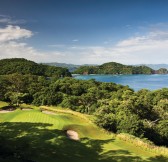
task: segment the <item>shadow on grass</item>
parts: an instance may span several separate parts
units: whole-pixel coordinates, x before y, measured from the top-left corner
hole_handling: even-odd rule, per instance
[[[16,106],[13,106],[9,105],[10,106],[4,106],[0,109],[3,110],[14,111],[15,110],[19,107]]]
[[[7,122],[0,124],[0,145],[1,143],[0,152],[0,161],[3,162],[63,162],[109,162],[124,161],[122,162],[130,161],[128,162],[135,161],[145,161],[141,157],[136,156],[132,156],[130,152],[126,150],[112,150],[104,153],[100,155],[103,150],[103,145],[113,141],[112,139],[108,140],[96,140],[84,138],[80,141],[75,141],[67,139],[64,131],[56,130],[58,129],[50,130],[47,128],[52,124],[34,123],[11,123]],[[147,160],[145,162],[151,162],[155,161],[160,162],[166,162],[167,158],[159,156],[161,157],[154,157]]]

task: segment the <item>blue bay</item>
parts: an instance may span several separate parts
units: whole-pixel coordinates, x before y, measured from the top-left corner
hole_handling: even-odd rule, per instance
[[[163,88],[168,88],[168,75],[154,74],[156,75],[79,75],[73,76],[77,79],[87,80],[91,79],[95,79],[96,81],[107,82],[113,82],[118,84],[127,85],[131,88],[135,90],[136,91],[141,90],[139,89],[144,89],[155,90]]]

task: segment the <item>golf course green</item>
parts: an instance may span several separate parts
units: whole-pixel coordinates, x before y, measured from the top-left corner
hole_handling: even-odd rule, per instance
[[[13,111],[5,113],[0,113],[0,141],[1,145],[0,154],[0,161],[3,162],[60,162],[117,162],[115,161],[124,162],[138,161],[148,162],[164,162],[168,161],[168,158],[163,156],[158,153],[146,150],[136,146],[135,145],[117,138],[116,136],[105,131],[99,128],[86,116],[82,114],[67,110],[63,110],[53,111],[43,111],[37,108],[35,109],[17,109]],[[66,133],[67,130],[72,130],[78,133],[80,140],[75,140],[69,139]],[[5,103],[0,102],[0,107],[6,106]]]

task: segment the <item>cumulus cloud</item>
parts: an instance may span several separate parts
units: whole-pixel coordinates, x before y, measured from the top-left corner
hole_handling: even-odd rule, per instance
[[[32,51],[34,51],[32,47],[27,47],[29,46],[25,43],[19,42],[22,38],[28,38],[32,36],[33,34],[32,32],[26,29],[23,29],[18,26],[14,26],[10,25],[4,28],[0,28],[0,58],[20,57],[24,57],[29,54],[31,53],[31,54],[35,53]],[[23,55],[25,56],[20,56]],[[31,58],[31,55],[30,56]]]
[[[98,46],[80,47],[76,46],[72,53],[76,53],[76,55],[80,55],[80,63],[95,63],[100,64],[106,62],[114,61],[126,64],[153,63],[167,63],[168,61],[168,31],[162,31],[156,30],[158,31],[153,31],[140,36],[135,36],[118,42],[114,45],[110,47]]]
[[[0,42],[4,42],[14,40],[18,40],[22,38],[28,38],[32,36],[33,34],[32,32],[26,29],[22,29],[18,26],[15,26],[9,25],[5,28],[0,28]]]
[[[50,45],[47,47],[51,47],[50,51],[41,51],[23,42],[23,38],[29,38],[33,36],[32,31],[22,28],[18,26],[13,26],[11,25],[4,28],[0,28],[0,59],[4,58],[19,57],[24,58],[38,62],[61,62],[79,64],[101,64],[107,62],[113,61],[122,63],[127,64],[154,63],[168,63],[168,31],[164,30],[158,30],[150,32],[140,36],[135,36],[118,42],[110,46],[110,42],[107,46],[82,46],[76,45],[68,46],[61,44]]]
[[[121,55],[124,54],[125,54],[127,60],[125,60],[125,62],[136,63],[165,63],[168,61],[168,57],[167,53],[168,49],[168,31],[156,31],[154,32],[150,32],[145,35],[136,37],[134,37],[118,42],[114,48],[112,48],[116,54],[117,53]]]
[[[25,43],[22,43],[10,41],[11,42],[5,42],[7,43],[0,44],[0,59],[7,58],[26,58],[26,59],[38,62],[50,62],[58,59],[60,62],[65,56],[65,55],[55,51],[56,52],[45,52],[39,51]]]
[[[158,31],[156,32],[151,32],[146,35],[137,37],[133,37],[122,41],[117,44],[118,47],[136,46],[141,46],[145,44],[146,45],[150,45],[154,43],[156,43],[163,42],[168,40],[168,32],[162,31]]]
[[[57,58],[61,58],[64,57],[64,54],[59,54],[61,53],[56,51],[52,52],[46,52],[40,51],[35,48],[30,46],[22,41],[23,38],[29,38],[33,36],[33,35],[32,31],[25,29],[18,27],[20,26],[14,26],[10,25],[4,28],[0,28],[0,59],[7,58],[24,58],[38,62],[45,62],[46,60],[50,61]]]

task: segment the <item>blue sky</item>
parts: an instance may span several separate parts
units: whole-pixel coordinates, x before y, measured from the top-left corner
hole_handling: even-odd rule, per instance
[[[61,62],[79,64],[101,64],[107,62],[114,61],[126,64],[157,63],[168,63],[168,0],[0,0],[0,59],[5,58],[20,57],[32,60],[38,62]]]

